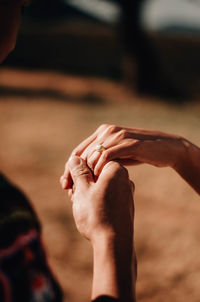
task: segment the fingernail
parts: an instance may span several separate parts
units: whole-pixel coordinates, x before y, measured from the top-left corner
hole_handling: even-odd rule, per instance
[[[63,178],[62,183],[62,188],[65,189],[66,189],[67,185],[67,179],[65,178]]]
[[[69,166],[72,168],[76,167],[82,164],[83,161],[81,160],[83,159],[77,156],[71,156],[69,160]]]

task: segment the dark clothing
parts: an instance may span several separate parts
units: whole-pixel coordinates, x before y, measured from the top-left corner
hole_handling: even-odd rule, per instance
[[[13,186],[0,174],[0,302],[62,302],[62,294],[60,289],[53,277],[46,260],[45,252],[42,245],[40,233],[40,226],[37,218],[27,199],[18,189]],[[94,302],[118,302],[118,300],[110,297],[103,296],[94,300]]]
[[[10,184],[8,182],[1,174],[0,177],[0,302],[58,302],[62,301],[62,295],[60,290],[51,273],[47,263],[45,253],[42,245],[40,233],[40,226],[37,218],[27,199],[20,191]]]

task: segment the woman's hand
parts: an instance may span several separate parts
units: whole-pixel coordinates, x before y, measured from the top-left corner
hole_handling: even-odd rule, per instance
[[[152,131],[140,129],[134,129],[110,125],[101,125],[91,136],[82,142],[79,146],[74,149],[73,154],[80,156],[87,161],[88,166],[94,171],[94,175],[98,176],[106,163],[112,160],[116,160],[125,165],[132,165],[146,163],[159,167],[171,167],[175,168],[183,163],[186,156],[186,149],[187,141],[182,138],[181,137],[156,131]],[[72,183],[67,163],[64,175],[66,180],[65,185],[65,189],[70,188]],[[96,146],[101,143],[106,150],[101,153],[96,150]]]

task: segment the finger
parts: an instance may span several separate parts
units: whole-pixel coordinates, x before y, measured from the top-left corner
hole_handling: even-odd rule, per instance
[[[143,163],[137,160],[131,159],[116,159],[114,160],[118,162],[122,165],[127,166],[133,166],[142,164]]]
[[[102,147],[106,149],[105,144],[103,144],[99,142],[97,144],[96,140],[95,143],[91,144],[85,151],[83,154],[83,158],[87,161],[88,166],[90,167],[92,171],[94,170],[95,166],[99,159],[101,155],[102,151],[99,151],[98,149],[101,144],[102,146]]]
[[[85,149],[81,155],[82,158],[88,162],[88,160],[92,154],[97,152],[96,150],[96,146],[102,143],[98,141],[98,143],[96,140],[94,141]]]
[[[102,126],[98,127],[96,131],[90,136],[78,145],[72,152],[70,157],[74,155],[76,155],[80,156],[84,159],[86,159],[88,154],[90,154],[94,149],[97,143],[92,144],[95,145],[92,147],[90,146],[96,139],[98,135],[100,139],[102,137],[109,126],[110,125],[100,125]],[[64,190],[65,189],[69,189],[72,187],[73,183],[73,181],[71,177],[68,165],[68,161],[65,166],[65,170],[63,175],[63,179],[61,184]],[[93,150],[91,151],[88,150]]]
[[[107,133],[106,136],[102,136],[101,139],[101,141],[99,141],[99,135],[98,138],[98,143],[97,145],[97,140],[94,141],[93,144],[90,145],[90,150],[87,148],[84,153],[86,152],[87,153],[87,157],[86,159],[89,166],[93,171],[100,157],[102,152],[98,152],[96,148],[98,144],[99,145],[102,145],[106,150],[116,146],[122,144],[121,141],[123,138],[124,132],[122,131],[118,131],[120,132],[115,132],[111,134],[107,137]]]
[[[66,180],[64,175],[63,174],[60,178],[60,183],[62,188],[65,189],[66,185]]]
[[[71,189],[68,190],[68,195],[71,201],[72,203],[73,201],[73,190]]]
[[[97,156],[94,151],[88,153],[88,149],[86,149],[87,153],[87,161],[92,170],[96,170],[94,169],[97,164],[97,162],[102,160],[102,166],[100,166],[100,170],[101,170],[104,164],[109,160],[111,160],[124,157],[124,158],[128,158],[129,155],[132,154],[131,149],[133,145],[136,141],[129,137],[128,133],[123,129],[110,133],[107,134],[105,131],[105,135],[102,139],[103,145],[107,151],[101,158],[101,154]],[[108,156],[108,160],[104,162],[106,156]],[[95,147],[93,147],[93,150],[95,150]],[[95,171],[95,175],[97,172]]]
[[[143,128],[135,128],[123,127],[123,129],[131,133],[131,137],[134,139],[139,140],[156,140],[158,139],[169,138],[169,134],[160,131],[141,129]],[[170,138],[171,137],[177,137],[174,135],[170,134]]]
[[[105,150],[101,155],[94,169],[94,175],[98,176],[106,163],[109,161],[114,160],[124,159],[127,160],[130,153],[131,155],[134,142],[133,140],[129,140],[131,141],[126,141],[126,143],[120,144]]]
[[[71,156],[76,155],[80,156],[84,151],[95,139],[97,135],[97,133],[96,135],[97,129],[94,133],[82,142],[72,151],[71,155],[69,159],[71,158]],[[73,183],[70,173],[68,165],[68,160],[65,166],[65,170],[63,174],[63,179],[61,184],[63,189],[70,189],[72,187]]]
[[[114,160],[118,162],[122,165],[127,166],[134,166],[142,164],[143,163],[138,160],[133,159],[129,158],[114,158]],[[100,152],[94,152],[90,158],[86,160],[88,165],[91,169],[93,171],[95,170],[95,166],[97,165],[99,158],[100,160],[101,154]],[[99,175],[97,174],[96,174],[94,175]]]
[[[82,147],[80,147],[80,150],[78,146],[77,148],[73,150],[72,154],[69,159],[65,165],[65,170],[62,177],[64,178],[62,184],[62,188],[64,189],[68,189],[72,188],[73,182],[70,172],[69,166],[69,162],[72,156],[73,157],[75,155],[79,156],[82,155],[81,157],[85,160],[86,158],[87,157],[81,154],[83,154],[82,151],[84,152],[85,150],[81,148],[83,148],[84,148],[83,144]],[[86,150],[87,149],[86,144],[85,145]],[[89,139],[88,142],[89,144]],[[80,143],[79,147],[80,145],[81,145]]]
[[[127,169],[121,165],[117,162],[113,161],[109,161],[103,168],[97,180],[101,188],[101,182],[103,187],[105,185],[105,181],[109,181],[114,179],[116,177],[123,176],[123,179],[126,179],[129,184],[129,177]]]
[[[95,140],[97,135],[96,132],[96,130],[93,134],[83,141],[72,151],[72,155],[76,155],[80,156],[89,145]]]
[[[84,150],[80,157],[84,158],[89,164],[90,168],[93,169],[94,167],[93,161],[88,159],[94,158],[98,158],[97,154],[100,155],[98,151],[96,151],[96,147],[99,145],[103,145],[106,149],[114,146],[117,145],[122,138],[121,136],[121,132],[119,130],[120,128],[116,126],[106,125],[102,125],[97,129],[96,133],[96,137]]]
[[[94,151],[96,152],[93,152],[91,156],[88,158],[87,159],[87,163],[89,167],[90,167],[93,172],[94,170],[94,169],[101,155],[101,152],[100,152]]]
[[[64,174],[61,176],[60,181],[61,185],[64,190],[69,189],[71,189],[73,184],[73,183],[69,169],[68,164],[66,164]]]
[[[70,173],[75,187],[75,191],[77,188],[86,189],[87,189],[91,182],[94,182],[92,173],[91,172],[85,161],[81,158],[77,156],[72,156],[68,164]]]
[[[83,157],[81,158],[85,158],[88,157],[84,154],[89,154],[89,153],[85,151],[93,142],[93,146],[96,146],[96,144],[103,143],[108,134],[107,135],[108,130],[110,127],[110,125],[102,124],[104,125],[99,126],[95,132],[89,137],[85,140],[77,147],[76,147],[72,153],[72,155],[77,155]],[[93,151],[95,149],[93,148],[92,148]],[[115,127],[116,129],[118,128],[116,127]],[[87,150],[91,150],[91,148],[90,149]],[[98,141],[97,139],[98,137]]]

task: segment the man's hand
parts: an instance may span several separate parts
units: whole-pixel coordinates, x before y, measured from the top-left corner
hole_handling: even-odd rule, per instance
[[[98,179],[95,181],[91,171],[84,160],[79,157],[75,156],[70,159],[68,166],[73,182],[73,187],[69,192],[73,205],[73,214],[77,228],[81,234],[91,241],[94,254],[94,271],[93,282],[92,299],[103,296],[107,296],[115,298],[119,301],[128,302],[135,301],[135,295],[134,291],[136,276],[136,267],[132,273],[133,239],[133,221],[134,215],[133,194],[134,188],[133,183],[129,180],[128,171],[118,163],[114,162],[110,162],[105,165]],[[66,179],[62,177],[61,184]]]
[[[84,160],[79,157],[75,156],[69,161],[69,168],[74,184],[72,189],[68,191],[73,203],[73,213],[77,228],[81,234],[93,242],[97,236],[101,236],[103,234],[115,236],[115,234],[128,237],[132,236],[133,216],[134,211],[133,204],[133,183],[129,180],[128,171],[119,164],[115,162],[110,162],[106,164],[96,182],[95,182],[91,171]]]

